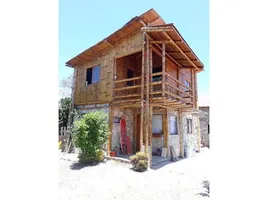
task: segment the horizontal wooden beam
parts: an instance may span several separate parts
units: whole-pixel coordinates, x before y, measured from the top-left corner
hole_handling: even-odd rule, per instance
[[[150,32],[162,32],[169,31],[173,31],[173,27],[143,27],[142,26],[141,31]]]
[[[116,79],[115,83],[118,83],[130,81],[141,79],[141,76],[137,77],[135,77],[127,79],[117,80]]]
[[[166,32],[163,32],[163,33],[167,38],[167,39],[171,40],[171,42],[176,48],[177,49],[178,49],[181,54],[191,63],[193,67],[195,67],[198,71],[199,69],[190,59],[184,52],[172,39]]]
[[[158,44],[167,43],[171,43],[171,41],[169,40],[161,40],[157,41],[150,41],[151,44]]]

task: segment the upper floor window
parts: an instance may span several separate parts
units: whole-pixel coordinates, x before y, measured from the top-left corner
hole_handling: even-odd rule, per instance
[[[86,85],[88,85],[99,82],[100,80],[100,66],[94,66],[96,67],[89,68],[87,69],[86,80]]]
[[[190,81],[189,83],[186,79],[184,82],[184,85],[188,87],[187,89],[186,87],[184,87],[184,91],[189,94],[190,90],[188,89],[189,87],[190,89]]]

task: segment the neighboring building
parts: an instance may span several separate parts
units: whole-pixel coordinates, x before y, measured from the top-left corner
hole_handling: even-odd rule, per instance
[[[206,147],[209,147],[210,141],[209,136],[210,132],[209,123],[209,106],[199,106],[199,110],[204,111],[202,112],[207,113],[201,117],[200,118],[200,123],[201,139],[201,144]]]
[[[125,117],[127,126],[127,133],[130,138],[132,146],[132,152],[143,151],[157,154],[158,149],[168,151],[167,156],[170,157],[170,145],[174,147],[176,153],[182,157],[185,157],[185,152],[192,153],[200,150],[199,118],[197,114],[197,73],[203,71],[204,66],[180,34],[173,24],[166,24],[162,18],[157,14],[155,10],[152,9],[139,16],[132,19],[121,28],[100,42],[86,50],[67,62],[66,65],[75,69],[74,76],[74,80],[75,84],[73,96],[74,104],[84,113],[96,110],[102,110],[109,113],[109,136],[108,153],[119,146],[120,128],[118,122],[120,118]]]

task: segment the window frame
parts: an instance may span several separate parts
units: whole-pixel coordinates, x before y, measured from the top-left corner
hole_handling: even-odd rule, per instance
[[[100,83],[101,71],[101,65],[96,65],[91,67],[90,67],[86,69],[86,86],[92,85],[95,84]],[[99,72],[98,81],[94,82],[93,83],[94,69],[97,69],[95,68],[99,68]],[[91,83],[88,83],[88,70],[91,70]]]
[[[187,125],[187,134],[192,134],[193,133],[192,130],[193,126],[192,119],[188,118],[187,119],[186,121]]]
[[[170,116],[169,117],[169,127],[170,125],[169,130],[169,135],[179,135],[178,119],[178,117],[173,115],[172,115]],[[172,133],[170,132],[171,128],[171,118],[175,118],[176,132],[177,133]]]
[[[163,114],[153,114],[152,117],[152,135],[154,136],[163,135]],[[153,131],[154,129],[153,124],[153,120],[154,116],[161,116],[161,120],[162,124],[161,122],[161,127],[162,131],[161,129],[160,133],[157,133]]]

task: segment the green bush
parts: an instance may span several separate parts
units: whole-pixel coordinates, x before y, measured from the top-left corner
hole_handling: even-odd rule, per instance
[[[147,170],[148,164],[148,154],[143,152],[137,152],[136,154],[130,157],[131,163],[133,166],[133,170],[135,171],[142,172]]]
[[[108,138],[108,125],[107,121],[108,117],[105,113],[98,111],[94,111],[96,112],[91,112],[84,115],[79,120],[74,122],[74,127],[73,129],[74,137],[73,137],[75,145],[81,150],[78,155],[79,161],[80,163],[89,164],[95,163],[103,160],[104,159],[104,155],[102,149],[106,142]]]

